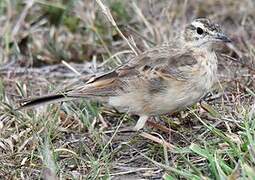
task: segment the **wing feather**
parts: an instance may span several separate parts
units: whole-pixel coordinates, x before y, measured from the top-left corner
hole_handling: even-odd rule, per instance
[[[86,85],[81,88],[75,89],[67,94],[77,94],[82,94],[86,95],[94,93],[95,96],[107,96],[107,93],[109,96],[118,95],[121,90],[121,92],[130,90],[129,85],[134,87],[130,89],[139,88],[148,88],[148,90],[152,92],[156,92],[155,88],[164,89],[166,85],[165,81],[169,80],[188,81],[192,74],[192,67],[196,65],[197,63],[196,59],[193,57],[189,51],[182,51],[184,50],[170,48],[169,46],[160,46],[152,49],[132,59],[127,63],[112,71],[93,78],[86,83]]]

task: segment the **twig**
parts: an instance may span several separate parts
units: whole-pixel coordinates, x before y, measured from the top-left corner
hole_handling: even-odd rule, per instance
[[[111,176],[118,176],[122,175],[131,174],[137,172],[149,170],[156,170],[159,168],[145,168],[131,167],[125,167],[127,168],[124,168],[128,170],[109,174]],[[101,175],[98,176],[101,177],[105,176],[105,174],[101,174]],[[115,166],[114,168],[116,168]]]
[[[135,35],[146,41],[155,46],[156,44],[156,43],[143,35],[137,31],[133,28],[129,26],[124,26],[125,30],[126,29]]]
[[[149,139],[162,145],[165,146],[171,150],[175,149],[177,148],[173,145],[169,143],[164,140],[160,139],[159,138],[145,132],[141,132],[143,133],[140,133],[140,137],[141,136],[145,138]]]
[[[150,126],[157,129],[162,131],[166,133],[170,133],[172,130],[168,128],[167,127],[160,124],[154,122],[154,121],[149,120],[147,121]]]
[[[76,70],[76,69],[66,62],[66,61],[63,60],[61,61],[62,63],[63,64],[67,67],[77,75],[79,76],[82,74],[80,73]]]
[[[20,28],[22,23],[23,23],[25,18],[27,14],[29,9],[33,6],[34,2],[34,0],[28,0],[26,3],[26,5],[19,18],[12,31],[11,38],[13,41]]]
[[[102,11],[106,16],[112,25],[117,31],[120,35],[127,43],[132,50],[135,54],[135,55],[139,55],[138,54],[132,45],[128,40],[123,34],[118,27],[108,7],[107,7],[103,4],[101,0],[96,0],[97,4],[99,5],[102,10]]]
[[[154,35],[154,32],[152,27],[141,11],[137,6],[135,2],[133,0],[132,5],[134,10],[142,20],[147,27],[151,34],[152,35]]]
[[[227,43],[228,48],[229,48],[235,52],[238,56],[240,58],[244,57],[242,56],[242,52],[237,49],[232,43]]]
[[[102,63],[97,66],[99,67],[103,67],[104,66],[114,58],[119,56],[120,55],[124,54],[128,54],[132,52],[129,50],[124,50],[126,51],[121,51],[114,54],[107,59],[102,62]],[[121,65],[121,62],[117,62],[120,63]]]
[[[223,54],[219,54],[224,58],[240,64],[246,67],[251,71],[254,73],[255,73],[255,69],[251,67],[247,64],[237,60],[237,59],[230,56],[222,53]]]

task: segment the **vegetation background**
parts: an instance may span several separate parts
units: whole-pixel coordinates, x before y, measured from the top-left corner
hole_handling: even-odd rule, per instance
[[[0,7],[0,179],[110,179],[231,179],[255,179],[255,23],[255,0],[208,0],[204,1],[196,0],[82,0],[0,0]],[[233,41],[232,45],[223,45],[216,49],[219,60],[219,81],[210,95],[203,101],[184,111],[170,115],[161,116],[149,122],[143,133],[125,132],[120,129],[134,125],[136,117],[128,116],[94,102],[81,101],[51,105],[26,111],[14,111],[20,99],[49,93],[84,82],[92,74],[106,71],[119,65],[134,56],[131,46],[138,52],[142,52],[151,47],[168,41],[179,35],[185,24],[197,17],[207,17],[220,24]],[[118,27],[111,21],[111,14]]]

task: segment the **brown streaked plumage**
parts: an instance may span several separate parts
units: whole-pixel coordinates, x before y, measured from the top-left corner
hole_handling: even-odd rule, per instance
[[[217,65],[217,58],[213,50],[211,45],[217,41],[226,42],[230,41],[222,32],[218,25],[214,24],[206,18],[193,20],[185,29],[182,38],[175,42],[169,43],[173,45],[164,45],[152,48],[112,71],[102,75],[92,78],[83,85],[61,93],[27,100],[22,103],[20,109],[33,106],[47,102],[53,102],[56,100],[62,100],[80,98],[94,98],[108,103],[109,105],[121,110],[141,115],[134,129],[138,130],[142,128],[149,116],[176,111],[189,106],[197,102],[209,91],[216,79]]]

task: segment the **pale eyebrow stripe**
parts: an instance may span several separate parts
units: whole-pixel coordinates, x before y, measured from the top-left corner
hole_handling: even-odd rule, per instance
[[[196,27],[199,27],[203,29],[206,28],[203,26],[205,25],[199,22],[193,22],[190,24]]]

